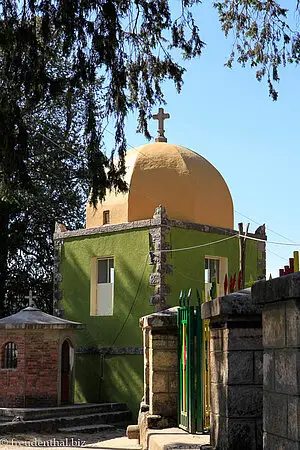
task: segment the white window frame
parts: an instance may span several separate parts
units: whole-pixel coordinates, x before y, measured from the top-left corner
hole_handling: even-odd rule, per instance
[[[211,287],[212,287],[212,283],[208,283],[206,282],[205,273],[205,263],[207,259],[210,260],[218,260],[219,262],[219,283],[217,283],[217,296],[223,296],[224,294],[224,284],[225,276],[228,272],[228,258],[219,256],[205,255],[204,264],[204,271],[205,293],[205,300],[208,300]]]
[[[91,281],[90,304],[90,316],[112,316],[114,307],[114,259],[111,255],[110,257],[101,257],[92,259],[91,270]],[[107,282],[99,281],[99,261],[107,261],[107,273],[108,277]],[[110,267],[111,260],[113,263],[113,267]]]

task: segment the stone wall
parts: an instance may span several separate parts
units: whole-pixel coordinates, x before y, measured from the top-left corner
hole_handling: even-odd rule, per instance
[[[146,438],[148,429],[160,429],[177,425],[178,403],[178,349],[177,326],[177,308],[172,308],[142,318],[139,323],[143,330],[144,344],[144,397],[141,405],[138,422],[140,439],[143,448],[147,448]]]
[[[262,448],[262,336],[260,307],[254,306],[251,297],[250,290],[245,290],[238,293],[215,299],[202,305],[202,317],[210,320],[210,349],[211,393],[211,443],[214,449],[223,450],[257,450]]]
[[[170,293],[170,289],[167,283],[167,276],[172,273],[172,266],[167,263],[167,252],[161,252],[161,250],[166,250],[171,248],[169,240],[170,230],[169,221],[164,207],[160,205],[155,211],[153,217],[153,225],[156,226],[149,229],[150,257],[150,264],[154,264],[154,271],[150,274],[149,281],[150,286],[154,286],[154,294],[150,298],[150,303],[154,305],[157,312],[168,308],[167,303],[167,298]]]
[[[264,448],[273,450],[282,449],[294,450],[299,449],[300,437],[300,272],[267,281],[260,281],[253,286],[252,293],[255,303],[264,305],[262,314],[263,326],[264,368],[264,418],[263,422],[264,438]]]

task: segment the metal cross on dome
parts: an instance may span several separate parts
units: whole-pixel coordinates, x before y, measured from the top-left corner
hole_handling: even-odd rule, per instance
[[[163,108],[159,108],[158,114],[154,114],[152,117],[153,119],[158,120],[158,135],[155,139],[155,142],[167,142],[167,139],[164,134],[165,130],[164,129],[164,120],[170,118],[170,114],[169,113],[165,113]]]

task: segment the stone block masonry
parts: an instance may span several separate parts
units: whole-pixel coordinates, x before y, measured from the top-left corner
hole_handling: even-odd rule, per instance
[[[178,348],[177,325],[177,308],[172,308],[141,318],[140,325],[143,329],[144,347],[144,396],[140,411],[138,420],[140,439],[143,448],[147,449],[147,429],[159,429],[177,425],[178,389]]]
[[[263,379],[262,362],[263,356],[261,318],[261,308],[252,302],[250,290],[244,291],[215,299],[202,305],[202,319],[210,319],[210,360],[211,394],[211,443],[213,448],[219,450],[257,450],[262,449],[262,415],[263,401],[262,387]]]
[[[252,289],[253,300],[259,305],[263,305],[262,319],[263,327],[263,344],[264,348],[263,365],[263,398],[264,406],[263,435],[264,449],[276,450],[283,449],[295,450],[300,448],[300,272],[267,281],[260,281],[255,284]]]
[[[178,354],[177,340],[176,336],[152,333],[150,334],[150,343],[149,366],[150,366],[149,377],[150,413],[170,417],[176,417],[177,413],[177,378]]]

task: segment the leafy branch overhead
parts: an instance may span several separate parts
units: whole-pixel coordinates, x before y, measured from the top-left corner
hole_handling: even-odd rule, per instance
[[[94,205],[104,198],[107,188],[122,191],[128,189],[124,180],[126,142],[124,124],[129,111],[138,111],[138,131],[150,138],[147,121],[155,105],[164,103],[163,84],[165,80],[172,80],[179,92],[182,86],[184,72],[183,61],[200,55],[204,45],[197,25],[201,8],[193,9],[202,2],[198,0],[184,0],[176,2],[160,0],[1,0],[0,5],[0,303],[0,318],[4,314],[8,304],[17,309],[16,296],[24,299],[29,289],[41,292],[50,312],[52,284],[53,249],[52,236],[55,220],[62,222],[72,229],[82,225],[83,211],[87,189],[91,193],[90,200]],[[225,36],[233,35],[233,50],[227,63],[230,68],[235,60],[244,65],[249,64],[256,69],[256,76],[260,80],[267,76],[271,97],[278,99],[273,81],[278,81],[280,66],[299,62],[300,40],[298,31],[293,30],[288,14],[292,14],[273,0],[224,0],[215,3]],[[103,135],[108,121],[115,126],[115,154],[105,150]],[[297,0],[293,18],[297,17],[299,4]]]
[[[171,79],[179,92],[182,87],[184,68],[178,61],[182,58],[193,58],[201,54],[204,44],[201,39],[193,6],[199,4],[201,0],[183,0],[175,5],[165,0],[2,0],[0,8],[0,117],[2,126],[0,132],[0,200],[7,202],[14,201],[15,189],[30,189],[33,184],[28,171],[28,117],[44,104],[63,94],[68,105],[67,130],[73,120],[72,99],[79,96],[83,97],[84,127],[83,133],[87,159],[87,180],[91,189],[90,201],[94,204],[105,196],[106,188],[123,191],[127,188],[123,178],[125,172],[124,159],[126,144],[124,122],[129,111],[138,110],[138,130],[150,138],[146,122],[155,104],[164,102],[162,87],[164,80]],[[273,100],[278,96],[273,83],[279,79],[279,67],[288,63],[299,63],[300,37],[288,21],[288,11],[273,0],[223,0],[214,4],[218,11],[221,24],[226,36],[232,32],[234,37],[233,50],[227,62],[230,68],[235,59],[243,65],[248,63],[256,69],[256,76],[260,80],[266,75]],[[107,157],[103,141],[104,127],[108,118],[115,123],[115,154]],[[71,65],[63,74],[51,66],[59,47],[61,60]],[[118,163],[114,163],[114,156],[119,156]],[[295,6],[297,15],[299,5],[297,0]],[[201,9],[197,9],[197,14],[201,14]]]
[[[230,69],[235,60],[244,66],[248,63],[256,69],[256,77],[260,81],[265,77],[267,77],[269,92],[274,101],[278,99],[278,93],[274,87],[274,82],[279,81],[279,72],[280,66],[286,66],[287,63],[294,63],[298,64],[300,60],[300,34],[298,30],[291,25],[292,19],[296,21],[299,20],[299,0],[295,2],[294,7],[290,11],[282,7],[279,2],[272,0],[260,1],[262,0],[225,0],[221,2],[215,2],[214,5],[217,8],[222,28],[226,36],[233,34],[234,39],[232,52],[226,64]]]

